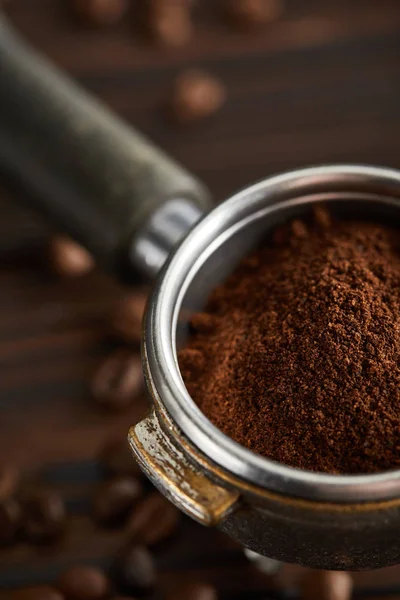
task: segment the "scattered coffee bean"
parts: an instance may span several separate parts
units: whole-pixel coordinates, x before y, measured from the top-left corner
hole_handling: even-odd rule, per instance
[[[313,213],[316,224],[325,229],[329,229],[332,224],[332,219],[330,214],[327,208],[322,205],[316,205],[313,209]]]
[[[17,488],[19,481],[19,474],[18,470],[14,467],[10,465],[7,465],[0,467],[0,501],[11,497],[15,492]]]
[[[35,490],[25,495],[22,500],[23,516],[23,528],[25,535],[33,541],[42,542],[49,542],[55,539],[62,534],[66,523],[66,513],[64,503],[62,499],[57,493],[47,490]]]
[[[115,334],[125,342],[140,344],[142,335],[142,325],[145,308],[147,300],[147,294],[143,292],[127,295],[118,302],[114,309],[112,317],[112,327]]]
[[[150,34],[153,39],[161,45],[175,47],[182,46],[188,43],[192,34],[192,24],[191,20],[188,0],[176,0],[172,2],[169,0],[149,0],[148,11],[148,25]]]
[[[200,582],[187,582],[174,588],[167,593],[166,600],[217,600],[218,597],[216,589],[212,585]]]
[[[350,574],[346,572],[336,571],[310,571],[301,582],[301,600],[350,600],[352,594],[353,582]]]
[[[67,600],[101,600],[109,595],[110,587],[110,582],[103,572],[94,567],[81,565],[73,567],[62,573],[57,582],[57,586],[65,596]]]
[[[102,465],[109,475],[114,476],[123,475],[137,477],[142,476],[143,474],[131,451],[127,439],[115,439],[107,442],[99,454],[99,460]]]
[[[308,235],[308,232],[306,226],[304,222],[298,219],[296,219],[291,222],[291,229],[294,237],[300,239],[306,239]]]
[[[100,366],[94,376],[91,386],[91,390],[92,396],[97,403],[106,408],[114,410],[121,410],[125,409],[133,404],[142,391],[144,382],[142,371],[142,365],[140,355],[124,350],[118,350],[104,361]]]
[[[129,5],[129,0],[72,0],[72,7],[77,17],[87,24],[95,26],[102,26],[113,25],[122,19],[128,11]]]
[[[21,514],[20,505],[12,498],[5,498],[0,501],[0,546],[8,545],[12,543],[16,540],[21,524]]]
[[[81,246],[69,238],[64,236],[59,235],[53,237],[50,241],[49,254],[51,265],[55,272],[64,277],[78,277],[86,275],[94,269],[94,261],[91,255]]]
[[[94,503],[94,514],[97,521],[105,525],[110,525],[119,524],[123,522],[143,493],[143,489],[139,480],[130,477],[120,476],[104,483],[98,490]]]
[[[132,513],[127,526],[128,532],[136,542],[147,546],[151,546],[165,540],[174,533],[178,525],[180,514],[177,508],[161,495],[157,492],[153,492],[136,506]]]
[[[156,572],[152,556],[146,548],[139,546],[133,546],[117,559],[114,568],[115,581],[118,587],[123,593],[130,594],[134,594],[140,597],[150,592],[154,587],[156,580]]]
[[[216,78],[203,71],[193,69],[185,72],[178,76],[174,84],[170,101],[171,114],[176,121],[183,123],[189,123],[204,119],[210,116],[219,110],[226,100],[226,90],[222,83]]]
[[[226,0],[225,5],[225,11],[228,18],[236,27],[243,29],[254,29],[272,22],[278,19],[282,14],[284,10],[284,4],[283,0]]]
[[[11,600],[64,600],[62,594],[57,590],[48,586],[36,586],[17,590],[11,593]]]

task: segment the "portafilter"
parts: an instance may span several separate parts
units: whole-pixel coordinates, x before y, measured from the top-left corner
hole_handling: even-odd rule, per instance
[[[157,280],[148,305],[143,334],[143,367],[153,406],[148,416],[130,429],[129,440],[133,453],[152,482],[179,508],[202,524],[217,526],[252,551],[282,561],[327,569],[369,569],[397,563],[400,556],[400,470],[364,475],[331,475],[299,470],[271,461],[246,449],[222,433],[201,413],[186,389],[179,370],[176,351],[185,343],[191,313],[203,307],[212,289],[229,274],[238,262],[277,224],[302,213],[316,202],[327,201],[336,209],[400,221],[400,173],[391,169],[352,165],[323,166],[295,171],[266,179],[242,191],[211,210],[209,193],[201,183],[58,71],[17,36],[2,16],[0,20],[0,165],[30,189],[30,202],[89,250],[106,269],[128,282],[137,270]]]

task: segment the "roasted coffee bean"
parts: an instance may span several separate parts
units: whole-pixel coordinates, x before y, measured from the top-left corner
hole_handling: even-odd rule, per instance
[[[50,242],[49,252],[49,256],[52,267],[59,275],[67,277],[79,277],[87,274],[93,270],[95,264],[91,255],[82,247],[68,237],[57,235],[52,238]]]
[[[313,213],[316,224],[325,229],[329,229],[332,225],[332,219],[331,215],[325,206],[321,205],[316,205],[313,209]]]
[[[142,325],[143,317],[147,300],[147,294],[144,292],[138,292],[133,294],[127,295],[118,302],[114,308],[111,321],[112,327],[115,334],[124,341],[137,344],[141,342],[142,334]]]
[[[149,0],[148,9],[148,25],[151,37],[161,45],[175,47],[181,46],[188,43],[192,34],[192,25],[188,0],[175,0],[172,2],[169,0]]]
[[[42,490],[34,490],[24,496],[22,500],[23,516],[23,529],[26,536],[33,541],[42,542],[51,541],[55,539],[64,532],[66,521],[66,513],[64,503],[61,497],[53,491],[41,489]]]
[[[126,350],[118,350],[104,361],[100,366],[92,379],[91,390],[92,396],[97,403],[103,407],[108,409],[117,411],[126,409],[133,404],[143,390],[144,381],[142,371],[142,365],[140,355]]]
[[[51,587],[47,586],[36,586],[34,587],[24,588],[11,593],[11,600],[64,600],[62,594],[57,590]]]
[[[152,556],[146,548],[139,546],[133,546],[128,549],[117,560],[114,566],[114,573],[115,581],[118,587],[123,593],[136,595],[140,597],[150,592],[154,587],[156,580],[156,572]]]
[[[180,514],[177,508],[158,492],[154,492],[139,503],[132,512],[127,527],[129,533],[135,541],[146,546],[151,546],[165,540],[173,534],[178,526]]]
[[[212,585],[200,582],[186,582],[174,588],[167,593],[166,600],[217,600],[218,597],[216,589]]]
[[[11,497],[15,492],[17,488],[19,481],[19,474],[18,470],[14,467],[10,465],[5,465],[0,468],[0,501]]]
[[[0,546],[10,544],[15,541],[21,525],[21,513],[20,506],[14,498],[6,498],[1,500],[0,501]]]
[[[282,14],[284,10],[284,4],[283,0],[225,0],[225,11],[228,18],[236,27],[243,29],[253,29],[270,23],[278,19]]]
[[[90,25],[97,26],[105,26],[115,24],[123,18],[127,12],[129,7],[129,0],[71,0],[73,9],[78,18]]]
[[[353,581],[351,576],[348,572],[334,571],[310,571],[300,583],[301,595],[301,600],[349,600],[352,596]]]
[[[116,439],[107,442],[100,452],[99,459],[102,465],[109,475],[113,476],[124,475],[136,477],[142,476],[143,474],[131,451],[127,439]]]
[[[108,597],[110,589],[110,582],[103,572],[94,567],[82,565],[73,567],[62,573],[57,582],[57,586],[65,596],[67,600],[101,600]]]
[[[128,515],[132,509],[133,505],[139,500],[143,493],[143,488],[139,480],[130,477],[120,476],[106,482],[99,488],[94,501],[94,514],[97,521],[105,525],[111,525],[121,523]]]
[[[291,230],[295,238],[301,239],[305,239],[308,237],[308,233],[307,228],[304,222],[299,219],[294,219],[291,223]]]
[[[219,110],[226,100],[226,92],[222,83],[216,78],[203,71],[192,69],[181,74],[176,80],[174,84],[170,100],[170,109],[172,117],[177,121],[183,123],[188,123],[204,119],[210,116]]]

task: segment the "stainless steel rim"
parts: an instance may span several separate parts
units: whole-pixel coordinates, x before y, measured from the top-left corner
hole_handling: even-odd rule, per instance
[[[400,172],[388,169],[354,165],[338,165],[299,170],[267,179],[240,192],[216,208],[198,224],[169,259],[155,287],[146,318],[144,347],[147,371],[152,383],[153,392],[190,443],[221,468],[243,480],[267,490],[307,499],[337,502],[364,502],[400,498],[400,470],[371,475],[329,475],[291,468],[262,457],[238,444],[215,427],[202,413],[188,394],[179,372],[175,348],[175,334],[179,308],[186,289],[199,267],[220,243],[248,221],[291,206],[316,201],[319,195],[330,194],[340,199],[341,194],[359,196],[364,199],[376,199],[400,209]]]

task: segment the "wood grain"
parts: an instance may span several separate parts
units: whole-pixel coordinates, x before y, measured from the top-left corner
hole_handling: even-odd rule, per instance
[[[88,30],[73,21],[65,0],[12,0],[8,10],[16,26],[34,44],[131,123],[143,131],[205,181],[219,200],[253,181],[279,171],[322,162],[365,162],[400,167],[400,3],[396,0],[325,0],[289,0],[285,18],[264,32],[250,36],[231,31],[220,17],[216,1],[197,2],[195,37],[185,50],[159,50],[139,35],[134,2],[131,14],[121,26],[103,31]],[[8,598],[7,587],[50,580],[66,566],[83,560],[106,566],[124,542],[124,532],[100,532],[89,520],[90,498],[102,474],[95,460],[99,447],[112,436],[124,436],[130,424],[139,418],[147,405],[144,400],[127,413],[117,416],[97,412],[88,395],[88,379],[98,363],[116,344],[108,334],[107,313],[123,289],[100,272],[79,280],[60,280],[49,271],[46,258],[46,241],[51,228],[24,206],[24,194],[4,179],[0,194],[0,461],[13,461],[30,474],[44,471],[44,479],[61,490],[69,506],[71,526],[59,547],[46,549],[19,545],[0,554],[0,598]],[[299,571],[286,569],[277,581],[260,574],[243,559],[242,552],[226,537],[184,519],[176,541],[156,552],[162,587],[185,575],[215,582],[223,599],[273,597],[292,576],[294,586]],[[222,79],[228,89],[228,102],[219,114],[199,126],[180,128],[166,120],[164,106],[174,76],[187,66],[205,67]],[[378,588],[400,592],[400,568],[355,575],[356,586],[373,592]]]

